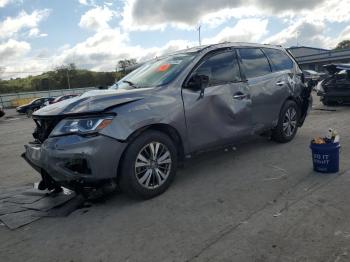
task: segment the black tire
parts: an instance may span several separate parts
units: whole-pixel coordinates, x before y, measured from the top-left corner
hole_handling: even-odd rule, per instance
[[[132,141],[126,150],[122,159],[120,171],[121,171],[120,175],[119,184],[122,191],[133,198],[142,199],[149,199],[158,196],[168,189],[175,176],[177,167],[177,149],[172,140],[165,134],[161,132],[153,130],[150,130],[143,133]],[[140,152],[151,143],[159,143],[165,146],[164,148],[170,153],[171,160],[171,164],[169,169],[167,178],[163,180],[164,183],[153,189],[146,188],[147,185],[141,185],[140,178],[137,178],[136,173],[136,162]],[[154,182],[159,182],[156,177],[156,172],[148,176],[153,176]],[[151,173],[156,171],[150,167],[142,167],[148,170],[152,169]]]
[[[26,112],[26,116],[29,118],[31,118],[34,111],[30,109],[29,108]]]
[[[298,129],[298,125],[300,118],[300,109],[297,104],[293,101],[291,100],[287,100],[289,101],[286,101],[281,110],[280,115],[277,126],[272,130],[272,139],[277,142],[280,143],[287,143],[294,139]],[[294,129],[290,132],[284,129],[284,122],[286,121],[287,113],[290,110],[295,110],[296,113],[295,118],[296,124]],[[287,133],[291,133],[289,134],[287,136]]]
[[[333,101],[328,101],[330,100],[323,98],[325,99],[321,100],[322,104],[325,106],[334,106],[338,103],[337,102]]]

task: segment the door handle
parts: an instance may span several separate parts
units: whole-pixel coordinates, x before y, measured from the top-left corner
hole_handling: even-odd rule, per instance
[[[237,100],[241,100],[245,99],[249,97],[249,95],[240,93],[236,94],[233,96],[233,99]]]
[[[276,82],[276,85],[278,86],[282,86],[286,84],[286,82],[284,81],[280,81]]]

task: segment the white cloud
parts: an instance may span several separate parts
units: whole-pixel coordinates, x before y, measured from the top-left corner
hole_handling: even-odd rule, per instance
[[[111,27],[113,19],[119,15],[112,8],[112,1],[104,2],[104,6],[97,6],[94,0],[78,0],[83,9],[90,8],[80,19],[79,27],[94,31],[92,36],[77,44],[73,45],[69,42],[57,49],[55,54],[46,53],[49,59],[30,58],[26,56],[30,50],[29,43],[9,39],[17,39],[22,36],[29,37],[39,37],[46,36],[39,30],[38,25],[48,14],[38,10],[30,14],[22,12],[16,17],[9,17],[0,23],[0,39],[9,41],[0,44],[0,49],[8,59],[5,64],[7,71],[35,71],[52,69],[59,65],[74,62],[78,67],[100,71],[114,70],[118,60],[128,58],[136,58],[140,61],[147,60],[166,53],[196,45],[198,43],[182,39],[172,40],[165,44],[147,48],[130,42],[128,32],[135,30],[172,30],[168,26],[186,30],[193,29],[199,24],[203,24],[203,30],[212,29],[234,18],[237,22],[228,24],[219,32],[212,37],[204,38],[202,42],[208,44],[230,41],[261,42],[276,44],[281,44],[288,47],[296,44],[296,36],[298,32],[299,45],[305,45],[329,48],[334,47],[338,41],[350,38],[350,26],[345,27],[338,37],[327,37],[329,23],[350,22],[350,0],[296,0],[292,1],[270,0],[170,0],[123,0],[122,20],[118,28]],[[268,28],[274,28],[269,21],[271,17],[281,22],[284,29],[268,38]],[[0,3],[17,0],[0,0]]]
[[[308,21],[304,19],[295,22],[290,25],[278,33],[265,39],[264,42],[269,44],[273,44],[282,45],[286,47],[295,46],[296,44],[327,48],[329,48],[332,43],[332,39],[323,34],[326,28],[325,22],[315,21]]]
[[[262,37],[266,35],[268,31],[267,32],[268,20],[266,19],[261,19],[252,18],[248,19],[242,19],[237,22],[235,26],[231,27],[226,27],[213,38],[207,38],[203,40],[203,44],[210,44],[223,42],[227,41],[236,42],[258,42]]]
[[[39,29],[37,28],[34,28],[30,29],[30,30],[28,34],[29,37],[37,38],[41,37],[45,37],[49,35],[45,33],[41,33]]]
[[[11,39],[6,42],[0,44],[0,56],[3,61],[10,59],[11,59],[22,56],[29,52],[31,48],[30,44],[26,42],[22,41],[17,41],[15,40]]]
[[[115,12],[114,12],[106,6],[104,7],[96,7],[88,11],[83,15],[82,16],[79,25],[80,27],[92,30],[99,30],[107,28],[109,28],[108,22],[110,21],[115,14]]]
[[[161,29],[168,24],[183,27],[186,25],[192,27],[199,23],[207,23],[207,17],[211,17],[212,21],[221,23],[227,19],[233,17],[237,18],[246,17],[259,14],[260,16],[273,15],[297,14],[301,11],[306,10],[313,10],[323,4],[326,0],[296,0],[291,1],[269,0],[203,0],[199,1],[195,0],[126,0],[124,7],[122,25],[125,30],[138,30]],[[226,16],[219,16],[223,12]],[[328,1],[336,1],[334,0],[327,0]]]
[[[160,56],[166,53],[181,49],[184,49],[193,45],[191,42],[183,40],[176,40],[170,41],[166,44],[160,47],[144,48],[138,45],[131,45],[129,42],[128,35],[121,32],[119,28],[113,29],[105,29],[97,32],[86,40],[70,48],[64,49],[61,54],[52,59],[53,63],[57,65],[65,64],[75,62],[79,68],[86,68],[99,71],[113,71],[119,59],[135,58],[140,61],[148,60],[157,56]]]
[[[5,7],[9,2],[10,4],[11,0],[0,0],[0,8]]]
[[[90,6],[96,6],[95,1],[96,0],[78,0],[79,3],[83,5]]]
[[[37,28],[39,23],[48,16],[50,12],[47,8],[43,10],[36,10],[29,14],[24,11],[20,12],[18,16],[14,17],[7,17],[4,21],[0,22],[0,38],[9,38],[14,36],[18,34],[21,30],[26,29],[30,29]]]
[[[300,13],[300,15],[305,17],[306,19],[314,21],[319,21],[340,22],[346,22],[350,21],[350,15],[349,17],[350,9],[350,0],[340,0],[342,1],[334,0],[328,0],[323,3],[323,4],[318,6],[312,13],[308,13],[304,11]]]

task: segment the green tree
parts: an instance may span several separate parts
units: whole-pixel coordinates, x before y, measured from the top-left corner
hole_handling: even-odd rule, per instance
[[[132,66],[137,64],[137,63],[136,59],[122,59],[124,60],[119,60],[117,64],[116,71],[119,72],[123,72],[121,73],[125,74],[127,73],[127,69]]]
[[[350,48],[350,40],[344,40],[340,42],[340,44],[339,42],[335,48],[335,50],[338,50]]]

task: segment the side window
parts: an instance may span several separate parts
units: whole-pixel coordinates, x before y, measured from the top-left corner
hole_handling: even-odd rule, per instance
[[[266,57],[262,51],[258,48],[241,48],[243,49],[239,49],[239,52],[245,72],[247,79],[265,75],[271,73],[271,69],[268,61]]]
[[[294,64],[292,60],[289,58],[287,54],[280,50],[268,48],[264,48],[263,50],[268,57],[272,63],[273,72],[274,71],[280,71],[293,69]]]
[[[212,55],[195,70],[194,74],[201,75],[205,75],[209,77],[209,86],[213,86],[223,84],[230,82],[234,82],[241,81],[240,71],[237,59],[235,55],[236,54],[231,51],[227,52],[216,54]]]

